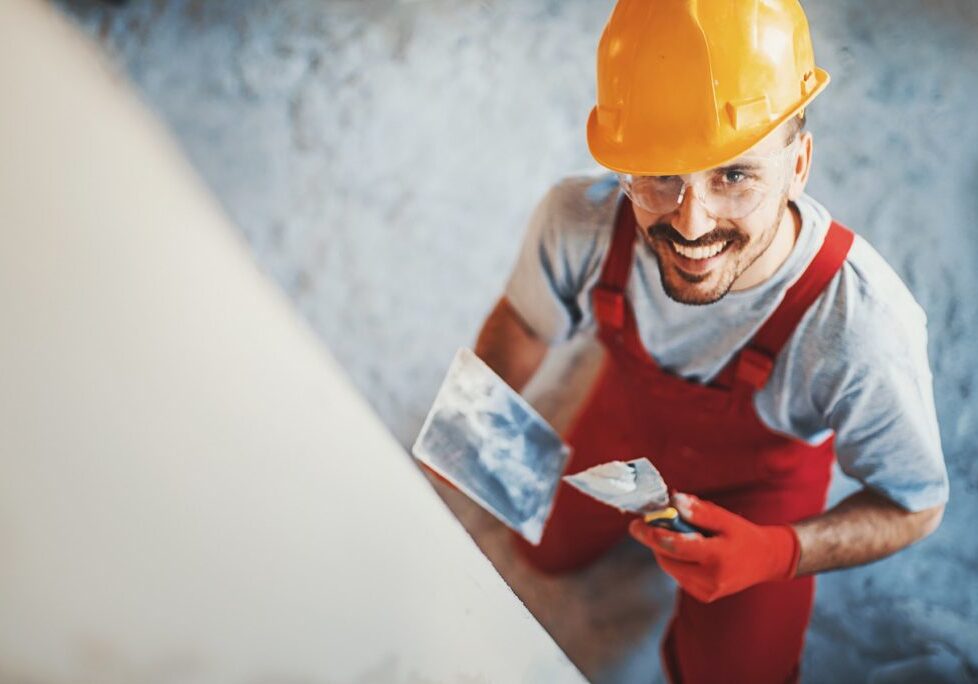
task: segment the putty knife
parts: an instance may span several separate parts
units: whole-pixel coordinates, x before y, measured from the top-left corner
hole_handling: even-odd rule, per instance
[[[471,351],[463,348],[457,353],[412,450],[414,456],[534,545],[539,544],[562,475],[571,452],[550,425],[516,392],[511,388]]]
[[[615,461],[602,464],[573,475],[565,476],[564,480],[585,494],[601,502],[625,512],[641,515],[647,524],[683,533],[698,533],[710,537],[709,533],[694,526],[681,518],[677,510],[671,506],[668,489],[661,475],[648,459],[642,458],[627,462]]]

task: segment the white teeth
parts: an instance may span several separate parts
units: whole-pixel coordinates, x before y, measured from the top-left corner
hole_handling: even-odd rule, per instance
[[[700,260],[709,258],[717,255],[727,246],[728,242],[716,243],[710,246],[698,247],[689,247],[670,241],[674,250],[680,255],[690,259]]]

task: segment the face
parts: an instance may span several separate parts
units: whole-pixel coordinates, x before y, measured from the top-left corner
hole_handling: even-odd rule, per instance
[[[633,209],[643,238],[657,259],[663,286],[668,296],[681,303],[696,305],[714,303],[733,289],[742,289],[761,282],[774,273],[790,252],[794,239],[795,218],[788,209],[789,202],[801,195],[808,176],[812,147],[811,134],[802,132],[785,148],[786,134],[779,128],[737,159],[720,167],[693,176],[678,207],[666,214],[652,213],[633,201]],[[722,202],[714,201],[719,193],[745,183],[764,190],[755,197],[760,203],[746,214],[734,219],[721,215],[725,213],[738,215],[742,212],[728,210]]]

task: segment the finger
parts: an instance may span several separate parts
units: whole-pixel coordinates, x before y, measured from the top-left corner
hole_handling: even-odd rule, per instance
[[[698,534],[687,534],[660,530],[652,536],[657,549],[661,549],[669,553],[672,557],[690,562],[703,563],[710,562],[715,554],[714,547],[718,540],[711,538],[706,538]]]
[[[695,563],[706,562],[712,558],[713,550],[709,540],[698,534],[683,534],[657,527],[648,525],[639,519],[632,521],[629,527],[629,531],[633,537],[656,552],[677,560]]]
[[[650,547],[672,549],[672,539],[680,534],[665,528],[647,524],[641,519],[634,519],[629,526],[629,532],[638,541]]]
[[[665,557],[661,557],[657,556],[657,561],[661,568],[676,579],[684,581],[690,581],[696,583],[704,583],[706,580],[702,567],[697,564]]]
[[[703,565],[702,561],[691,559],[686,556],[681,555],[670,549],[659,546],[652,546],[651,549],[656,556],[667,558],[676,562],[692,565]]]
[[[712,580],[704,574],[701,567],[686,563],[678,562],[668,559],[659,559],[660,568],[674,579],[684,591],[702,602],[710,602],[714,593]]]
[[[654,548],[658,545],[657,530],[659,529],[646,524],[639,518],[631,521],[628,529],[631,536],[644,545]]]
[[[674,503],[682,516],[686,521],[706,530],[716,532],[725,532],[745,521],[742,517],[722,507],[689,494],[678,493],[673,496]]]
[[[459,491],[457,487],[448,479],[436,470],[425,463],[419,462],[421,465],[423,470],[428,476],[428,477],[433,479],[437,482],[450,488],[456,491]]]
[[[683,591],[701,603],[708,604],[713,602],[717,599],[720,598],[715,590],[710,587],[697,585],[697,586],[682,587]]]

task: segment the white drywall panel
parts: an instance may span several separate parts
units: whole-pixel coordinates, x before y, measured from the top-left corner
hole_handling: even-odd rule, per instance
[[[539,682],[582,681],[576,670],[526,611],[288,305],[254,268],[245,247],[160,130],[100,63],[94,50],[45,5],[21,0],[0,3],[0,236],[0,679],[44,682],[113,681]]]

